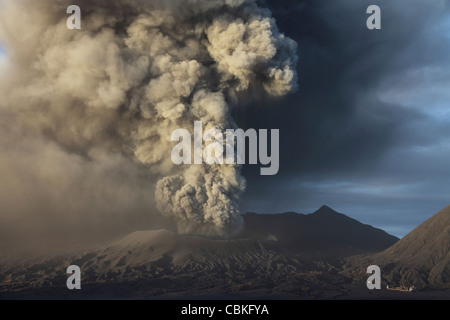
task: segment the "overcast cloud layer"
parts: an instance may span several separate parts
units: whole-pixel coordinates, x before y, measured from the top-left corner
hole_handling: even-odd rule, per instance
[[[298,93],[280,102],[276,111],[262,104],[259,118],[243,110],[238,119],[248,127],[266,127],[281,128],[281,149],[280,174],[268,183],[255,175],[254,168],[246,167],[243,173],[250,177],[242,209],[263,212],[295,211],[309,213],[326,204],[361,221],[380,227],[397,236],[402,236],[449,203],[450,159],[450,17],[449,1],[436,0],[354,1],[347,0],[333,1],[271,1],[272,9],[282,30],[299,43],[300,89]],[[366,7],[376,3],[382,8],[382,30],[369,31],[366,27]]]

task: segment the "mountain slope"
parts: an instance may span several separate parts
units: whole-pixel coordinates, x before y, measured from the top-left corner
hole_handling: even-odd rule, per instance
[[[312,214],[305,215],[293,213],[274,215],[245,214],[245,226],[242,233],[231,239],[213,239],[191,235],[181,235],[165,230],[136,231],[120,239],[82,251],[6,265],[0,265],[0,297],[33,295],[37,292],[45,292],[50,297],[71,297],[65,285],[66,277],[65,271],[69,265],[75,264],[81,267],[84,298],[101,297],[158,297],[169,294],[176,297],[211,293],[241,296],[242,292],[253,297],[260,294],[265,297],[323,297],[324,291],[329,290],[333,296],[342,294],[343,286],[351,280],[339,273],[340,258],[359,253],[367,253],[383,249],[396,242],[396,238],[378,229],[368,226],[324,206]]]
[[[450,288],[450,206],[447,206],[417,227],[395,244],[382,252],[365,257],[355,257],[349,259],[350,265],[354,266],[375,264],[380,266],[382,271],[382,277],[389,285],[403,285],[407,286],[414,285],[417,287],[445,287]]]
[[[359,222],[326,206],[322,206],[319,210],[307,215],[294,213],[290,213],[271,215],[265,215],[249,213],[244,216],[245,224],[245,229],[244,233],[253,237],[263,237],[275,239],[284,247],[297,252],[313,251],[332,252],[338,256],[343,256],[366,252],[377,252],[385,249],[397,242],[398,238],[389,234],[384,231]]]

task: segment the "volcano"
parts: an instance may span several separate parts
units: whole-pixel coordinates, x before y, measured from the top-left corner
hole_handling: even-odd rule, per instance
[[[240,234],[228,239],[213,239],[193,235],[179,234],[166,230],[151,230],[137,231],[114,241],[79,251],[0,265],[0,298],[32,298],[36,296],[51,298],[103,298],[177,298],[181,297],[216,298],[232,297],[243,298],[272,298],[327,297],[324,292],[329,290],[331,297],[341,294],[336,288],[341,288],[350,280],[340,274],[340,260],[351,255],[381,251],[396,243],[398,239],[381,230],[361,223],[328,207],[324,206],[312,214],[287,213],[267,215],[248,213],[244,215],[245,226]],[[79,265],[82,275],[82,293],[71,292],[66,287],[66,268],[71,265]]]
[[[343,214],[339,213],[327,206],[323,206],[312,214],[298,214],[293,212],[281,214],[269,214],[263,215],[259,214],[249,213],[244,216],[245,224],[245,228],[244,233],[252,237],[257,238],[263,237],[275,240],[284,248],[292,252],[311,252],[322,253],[327,256],[343,257],[365,252],[377,252],[385,249],[397,242],[398,238],[389,234],[384,231],[362,223]]]
[[[373,264],[380,266],[382,275],[382,279],[387,285],[394,286],[414,286],[420,288],[450,288],[450,206],[447,206],[417,227],[399,241],[382,252],[362,257],[353,257],[349,259],[351,266],[346,270],[363,270],[362,266],[367,266]],[[364,277],[361,273],[359,277]]]

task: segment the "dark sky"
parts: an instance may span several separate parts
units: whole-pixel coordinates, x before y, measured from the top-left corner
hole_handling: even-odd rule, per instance
[[[242,202],[242,210],[269,213],[291,211],[311,213],[324,204],[363,222],[382,228],[392,234],[402,237],[416,226],[450,203],[450,7],[450,2],[445,0],[400,0],[388,1],[317,0],[313,1],[268,1],[279,27],[288,36],[296,40],[299,46],[299,91],[283,100],[267,102],[257,102],[250,107],[237,110],[235,115],[242,128],[266,128],[280,129],[280,172],[274,177],[259,176],[259,166],[246,166],[243,171],[248,181],[247,191]],[[382,30],[368,30],[366,9],[371,3],[381,7]]]

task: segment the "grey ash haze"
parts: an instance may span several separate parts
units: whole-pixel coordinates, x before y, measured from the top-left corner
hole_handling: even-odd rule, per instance
[[[244,196],[242,209],[270,213],[294,210],[305,213],[312,212],[324,204],[366,223],[379,227],[400,238],[434,213],[449,204],[450,186],[450,54],[450,14],[449,1],[433,0],[358,1],[340,0],[336,1],[268,1],[280,29],[299,44],[299,91],[277,103],[277,109],[262,102],[251,110],[242,110],[236,117],[240,126],[280,128],[280,173],[275,177],[258,178],[256,169],[248,166],[242,171],[247,179],[247,190]],[[371,4],[378,4],[382,11],[382,30],[370,31],[366,28],[366,8]]]

